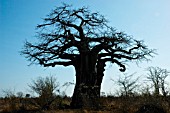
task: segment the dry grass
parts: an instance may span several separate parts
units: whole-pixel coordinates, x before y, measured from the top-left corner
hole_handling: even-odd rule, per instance
[[[167,112],[165,113],[170,113],[170,97],[154,97],[151,96],[147,97],[127,97],[129,98],[121,97],[103,97],[100,99],[101,103],[101,109],[97,110],[83,109],[69,109],[68,106],[70,104],[71,100],[70,98],[65,98],[60,101],[60,103],[56,103],[59,101],[55,101],[50,108],[50,110],[41,110],[36,106],[33,103],[32,105],[33,98],[25,98],[21,99],[17,98],[12,98],[0,99],[0,112],[3,113],[13,113],[11,112],[18,113],[134,113],[138,110],[139,110],[141,106],[149,104],[158,106],[162,108]]]

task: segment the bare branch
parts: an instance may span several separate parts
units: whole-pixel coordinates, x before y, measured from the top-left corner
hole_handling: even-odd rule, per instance
[[[74,9],[69,5],[63,4],[64,5],[55,9],[44,19],[44,23],[37,26],[40,30],[38,33],[38,37],[40,40],[38,44],[34,44],[27,42],[25,43],[25,47],[22,52],[29,60],[33,62],[37,62],[46,66],[60,65],[64,64],[65,65],[70,65],[70,62],[76,59],[77,56],[81,56],[80,53],[87,54],[93,54],[98,56],[98,60],[103,59],[107,62],[112,62],[118,64],[122,68],[121,71],[125,71],[125,65],[122,64],[122,62],[132,61],[132,60],[136,61],[140,61],[147,60],[153,56],[155,50],[148,49],[143,43],[143,41],[139,41],[134,39],[130,36],[125,33],[121,32],[117,32],[114,28],[107,25],[107,20],[101,15],[97,12],[92,13],[85,7]],[[63,60],[71,61],[68,63],[63,63]],[[61,62],[62,59],[62,63]]]

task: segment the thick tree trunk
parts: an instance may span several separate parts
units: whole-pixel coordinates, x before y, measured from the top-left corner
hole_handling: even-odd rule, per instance
[[[97,93],[101,91],[100,90],[99,88],[101,87],[95,86],[91,86],[83,84],[78,85],[77,83],[74,90],[74,93],[72,99],[71,106],[74,108],[92,108],[97,109],[99,106],[99,99],[100,95],[99,97],[100,94]]]
[[[159,96],[160,92],[159,91],[159,86],[157,85],[155,85],[155,96]]]
[[[103,75],[105,63],[104,62],[100,62],[96,63],[98,58],[91,54],[85,56],[83,61],[79,60],[81,61],[80,64],[76,65],[75,64],[76,76],[76,83],[72,99],[71,106],[75,108],[94,108],[94,109],[98,108],[100,103],[99,101],[100,95],[100,91]]]

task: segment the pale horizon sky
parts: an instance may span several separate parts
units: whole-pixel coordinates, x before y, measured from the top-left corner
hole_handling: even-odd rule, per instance
[[[30,63],[24,57],[20,55],[19,51],[21,51],[25,40],[33,42],[35,41],[36,29],[35,30],[36,25],[43,22],[42,18],[46,17],[50,12],[53,8],[60,6],[62,2],[69,4],[71,4],[75,7],[88,6],[91,11],[94,12],[98,11],[98,12],[106,17],[109,21],[109,25],[115,27],[119,31],[123,31],[129,35],[132,35],[135,39],[144,40],[145,44],[150,48],[157,49],[158,55],[151,59],[153,61],[140,63],[138,66],[133,63],[128,62],[128,68],[126,73],[131,74],[135,72],[137,76],[145,75],[148,72],[144,71],[148,66],[156,66],[170,70],[170,53],[168,53],[170,49],[170,44],[169,46],[170,38],[170,6],[169,8],[170,0],[137,0],[92,0],[53,0],[0,0],[0,96],[2,96],[2,90],[9,89],[15,89],[16,92],[22,91],[24,93],[28,91],[28,84],[30,84],[32,79],[34,80],[40,76],[44,77],[50,75],[55,75],[58,79],[61,85],[66,82],[71,82],[75,81],[74,74],[75,76],[74,68],[71,66],[67,67],[57,66],[54,68],[44,68],[38,65],[34,65],[28,66]],[[114,83],[110,80],[111,78],[116,79],[119,77],[120,73],[116,66],[109,67],[108,65],[106,68],[105,75],[102,85],[102,91],[108,93],[113,92],[115,88]],[[68,95],[72,95],[73,87],[70,87],[70,89],[66,91]]]

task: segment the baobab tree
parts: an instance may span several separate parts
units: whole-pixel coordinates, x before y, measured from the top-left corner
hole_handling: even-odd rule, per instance
[[[157,96],[161,95],[160,94],[160,88],[161,90],[163,95],[166,96],[167,94],[166,87],[166,83],[165,79],[168,77],[170,72],[168,70],[160,68],[161,67],[149,67],[147,68],[148,74],[147,79],[153,83],[154,89],[154,94]]]
[[[94,107],[98,105],[98,100],[100,96],[100,90],[102,81],[104,74],[104,69],[106,62],[110,62],[116,64],[120,67],[120,71],[125,72],[126,68],[124,63],[128,61],[139,61],[148,60],[150,56],[152,57],[154,50],[147,47],[142,41],[136,40],[126,34],[122,32],[117,32],[114,28],[107,25],[108,23],[104,16],[100,15],[99,13],[95,13],[91,12],[88,8],[84,7],[76,9],[72,8],[73,7],[64,3],[62,6],[55,9],[44,19],[44,23],[37,25],[38,30],[38,36],[39,42],[34,44],[26,41],[25,45],[22,51],[22,53],[27,59],[33,63],[39,64],[45,67],[53,67],[57,65],[68,66],[72,65],[75,69],[76,75],[76,83],[72,99],[71,106],[76,108],[89,107]]]

